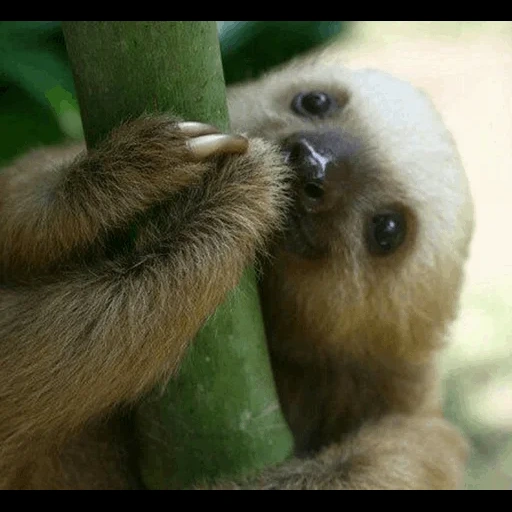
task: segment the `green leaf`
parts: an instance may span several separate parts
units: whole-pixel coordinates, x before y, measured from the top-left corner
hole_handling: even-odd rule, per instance
[[[42,106],[19,87],[12,86],[0,93],[0,138],[2,142],[0,146],[0,164],[4,164],[18,155],[32,148],[44,145],[57,143],[63,140],[63,135],[58,124],[49,107]]]
[[[56,86],[46,92],[45,95],[51,106],[56,116],[62,131],[67,136],[74,139],[83,139],[84,135],[81,118],[77,101],[70,92],[59,86]]]
[[[297,55],[326,42],[339,34],[345,26],[345,22],[337,21],[231,21],[218,22],[218,25],[225,78],[227,84],[258,76],[270,68],[286,61]]]
[[[4,21],[0,23],[0,47],[2,44],[2,40],[15,41],[19,44],[23,45],[27,44],[32,45],[40,39],[52,36],[60,31],[60,22],[56,21]]]
[[[15,83],[26,90],[31,96],[43,106],[48,106],[47,92],[59,87],[69,91],[74,91],[73,79],[70,68],[56,56],[45,50],[18,48],[12,45],[6,45],[1,49],[0,58],[0,71],[5,79]]]
[[[76,139],[83,138],[77,102],[73,99],[74,87],[71,71],[67,60],[60,22],[0,22],[0,114],[2,141],[0,160],[4,162],[34,146],[58,142],[66,136]]]

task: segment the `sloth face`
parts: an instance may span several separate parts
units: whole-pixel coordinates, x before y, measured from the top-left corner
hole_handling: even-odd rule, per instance
[[[341,347],[354,353],[373,351],[381,359],[394,353],[419,358],[443,338],[447,323],[456,315],[459,293],[473,225],[472,201],[463,167],[451,136],[428,98],[409,84],[379,71],[367,70],[353,71],[336,64],[325,65],[320,57],[296,62],[251,83],[229,88],[228,93],[232,130],[274,141],[294,173],[294,199],[284,240],[274,250],[272,259],[265,269],[261,285],[268,300],[263,300],[266,321],[270,326],[272,348],[310,358],[313,340],[322,340],[318,352],[336,353]]]
[[[376,264],[403,257],[418,247],[426,257],[436,257],[440,249],[464,246],[471,232],[471,202],[464,172],[452,139],[429,100],[415,88],[382,72],[369,70],[353,71],[337,66],[311,61],[291,65],[250,84],[231,88],[228,96],[233,129],[273,141],[279,145],[286,161],[295,172],[294,201],[284,246],[290,252],[308,259],[336,257]]]
[[[263,305],[271,350],[284,352],[284,356],[307,360],[320,356],[336,361],[340,350],[358,357],[370,353],[381,361],[393,356],[420,360],[442,343],[446,327],[456,313],[460,288],[473,224],[472,203],[465,174],[452,138],[428,98],[409,84],[378,71],[367,70],[351,71],[339,65],[326,65],[319,59],[293,63],[254,82],[230,88],[228,94],[232,129],[275,142],[294,173],[294,201],[284,239],[275,249],[262,277]]]

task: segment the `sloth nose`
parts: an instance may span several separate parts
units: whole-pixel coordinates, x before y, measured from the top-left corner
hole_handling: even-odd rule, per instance
[[[327,206],[329,196],[332,192],[332,188],[340,186],[341,181],[336,179],[341,174],[345,174],[348,169],[348,159],[357,149],[357,145],[353,139],[339,131],[330,130],[328,131],[305,131],[297,132],[285,138],[281,143],[281,150],[285,158],[286,163],[296,171],[298,179],[299,196],[307,206],[320,210],[322,205]]]

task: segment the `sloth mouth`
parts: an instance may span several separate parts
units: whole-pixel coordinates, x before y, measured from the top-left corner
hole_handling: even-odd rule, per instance
[[[298,210],[295,204],[288,216],[287,222],[284,231],[284,235],[283,246],[285,250],[302,257],[309,259],[315,259],[320,257],[327,252],[327,244],[323,243],[319,240],[317,231],[311,219]]]

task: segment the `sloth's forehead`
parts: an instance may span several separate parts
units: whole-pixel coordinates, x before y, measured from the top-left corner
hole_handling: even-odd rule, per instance
[[[384,73],[373,70],[354,71],[338,66],[324,66],[320,65],[304,66],[292,65],[251,83],[230,88],[228,98],[233,129],[267,136],[275,132],[327,125],[343,125],[345,129],[361,130],[365,126],[376,134],[384,128],[391,132],[397,132],[402,137],[410,132],[412,126],[417,131],[437,131],[441,125],[431,104],[425,96],[409,84]],[[331,117],[323,119],[304,119],[294,114],[290,107],[293,99],[298,92],[319,91],[332,95],[340,107]]]

